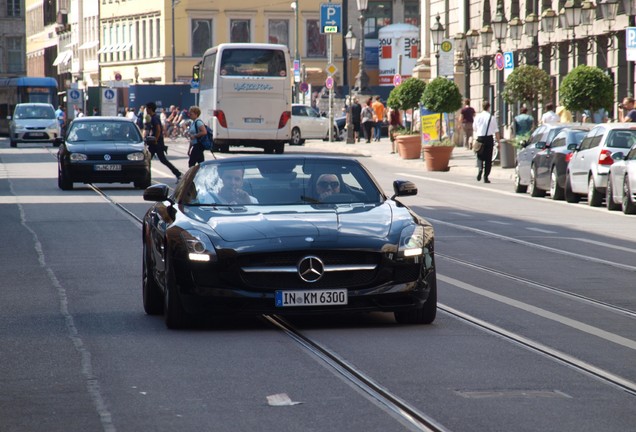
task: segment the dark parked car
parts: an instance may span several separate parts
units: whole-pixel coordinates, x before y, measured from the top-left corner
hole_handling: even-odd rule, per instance
[[[558,133],[564,128],[569,127],[579,126],[579,123],[557,123],[555,124],[544,124],[537,127],[533,132],[528,140],[517,153],[514,180],[514,190],[518,193],[525,193],[530,183],[530,171],[533,157],[539,150],[538,146],[551,142]]]
[[[407,181],[394,181],[394,196],[387,197],[366,169],[356,159],[329,157],[328,156],[260,156],[211,160],[191,168],[183,177],[172,194],[166,184],[153,185],[144,191],[144,200],[155,202],[143,219],[143,303],[146,314],[163,314],[168,329],[191,325],[193,316],[199,315],[276,313],[283,314],[384,311],[393,312],[398,323],[427,324],[435,320],[437,299],[433,227],[395,198],[417,194],[416,185]]]
[[[534,197],[545,196],[547,190],[553,200],[563,200],[565,187],[566,173],[568,163],[573,151],[581,142],[593,125],[591,124],[584,124],[579,126],[562,129],[554,138],[550,143],[539,142],[536,146],[539,151],[533,156],[530,177],[529,192]]]
[[[63,190],[72,190],[74,182],[91,183],[124,183],[133,182],[136,188],[145,189],[151,184],[151,156],[146,147],[138,127],[131,121],[122,117],[102,117],[92,116],[78,118],[73,121],[68,129],[65,139],[58,151],[58,187]]]

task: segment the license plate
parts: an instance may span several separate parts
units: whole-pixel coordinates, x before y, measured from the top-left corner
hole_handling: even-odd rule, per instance
[[[123,167],[119,164],[98,164],[94,166],[95,171],[121,171]]]
[[[263,121],[262,120],[261,118],[244,118],[244,122],[246,123],[259,124]]]
[[[36,138],[41,138],[46,136],[45,133],[35,132],[31,132],[30,135],[31,137]]]
[[[334,289],[332,290],[317,290],[295,291],[275,291],[275,307],[281,307],[306,306],[335,305],[346,305],[348,301],[347,289]]]

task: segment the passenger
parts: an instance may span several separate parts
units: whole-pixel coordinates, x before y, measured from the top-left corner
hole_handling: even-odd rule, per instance
[[[219,176],[222,181],[222,187],[218,195],[224,204],[258,204],[258,200],[254,197],[249,195],[243,188],[244,176],[244,169],[237,167],[220,167],[219,172]]]
[[[317,196],[320,201],[324,201],[328,197],[334,194],[340,193],[340,182],[338,178],[335,174],[321,174],[316,183],[316,190]]]

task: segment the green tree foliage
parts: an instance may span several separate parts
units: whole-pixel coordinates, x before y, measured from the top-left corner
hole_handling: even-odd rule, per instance
[[[550,98],[551,94],[550,81],[550,76],[544,70],[532,65],[524,65],[514,69],[512,73],[507,78],[502,96],[508,103],[526,103],[531,107],[536,102],[544,101]]]
[[[386,104],[392,109],[408,110],[417,106],[421,98],[426,86],[426,82],[412,77],[407,79],[391,91]]]
[[[462,106],[462,96],[460,91],[455,82],[444,77],[437,77],[428,83],[422,96],[421,101],[424,107],[432,111],[440,114],[439,124],[441,125],[443,121],[443,113],[450,113],[459,110]],[[439,129],[440,143],[442,142],[442,131]]]
[[[588,109],[592,112],[602,108],[610,110],[614,100],[614,92],[612,80],[603,70],[597,67],[581,65],[569,72],[562,82],[559,91],[561,102],[569,111],[582,111]]]

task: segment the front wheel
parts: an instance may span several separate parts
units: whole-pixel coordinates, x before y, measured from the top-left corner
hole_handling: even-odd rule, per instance
[[[527,185],[522,185],[520,182],[519,168],[518,163],[515,168],[514,177],[514,191],[517,193],[526,193],[527,191]]]
[[[170,255],[170,251],[166,250],[165,275],[164,309],[164,318],[167,329],[180,329],[187,328],[191,323],[191,318],[184,308],[178,292],[174,270]]]
[[[541,197],[545,196],[545,190],[541,189],[536,186],[536,173],[535,168],[536,167],[532,166],[530,172],[530,183],[529,187],[530,195],[533,197]]]
[[[636,204],[633,200],[632,193],[629,186],[629,181],[627,176],[626,176],[623,183],[623,188],[622,207],[624,214],[636,214]]]
[[[296,127],[292,129],[291,134],[290,144],[293,145],[301,145],[303,141],[302,140],[301,133],[299,128]]]
[[[144,175],[143,177],[135,181],[134,182],[134,187],[138,189],[145,189],[151,185],[151,173],[149,169]]]
[[[69,175],[66,170],[59,166],[58,169],[58,187],[62,190],[72,190],[73,188],[73,181],[71,180]]]
[[[550,178],[550,195],[552,200],[564,200],[564,189],[558,185],[558,176],[556,167],[553,167],[551,171]]]
[[[149,315],[160,315],[164,310],[164,306],[161,291],[153,276],[151,269],[151,261],[146,242],[145,240],[143,243],[142,270],[142,296],[144,311]]]
[[[598,190],[596,189],[593,176],[590,176],[588,182],[588,195],[587,193],[588,201],[589,206],[597,207],[601,206],[602,202],[602,197]]]
[[[565,188],[565,193],[564,191],[565,200],[569,203],[577,203],[579,202],[581,197],[577,194],[576,194],[572,191],[571,182],[571,181],[566,173]]]
[[[420,307],[407,310],[394,312],[394,316],[396,321],[401,324],[430,324],[436,319],[437,303],[437,297],[436,282],[431,287],[428,298],[424,304]]]
[[[13,148],[17,147],[17,142],[12,140],[10,142],[10,147],[14,147]]]

